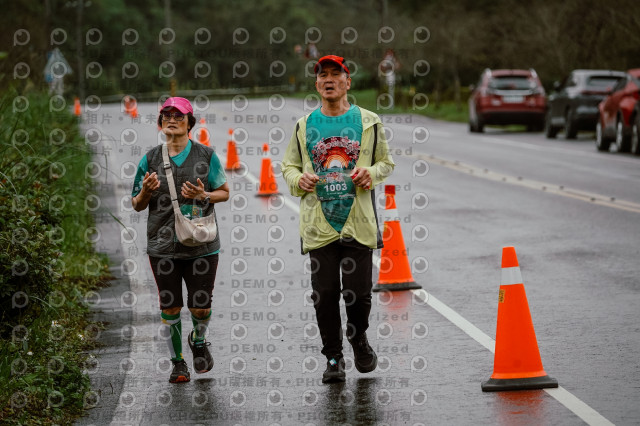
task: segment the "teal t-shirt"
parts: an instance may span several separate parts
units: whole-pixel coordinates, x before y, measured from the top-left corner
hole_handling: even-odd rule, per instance
[[[211,158],[209,166],[208,182],[211,189],[216,189],[223,185],[227,181],[225,172],[221,165],[220,160],[214,152]],[[132,197],[138,196],[142,188],[142,184],[145,174],[149,171],[146,154],[140,161],[138,166],[136,175],[134,179],[134,183],[132,193]],[[190,139],[183,151],[176,155],[170,157],[179,168],[182,165],[190,153],[192,142]],[[179,188],[175,189],[179,192]]]
[[[356,105],[352,105],[345,114],[338,116],[326,116],[318,109],[312,112],[307,120],[306,133],[307,149],[313,165],[314,172],[321,178],[316,187],[316,193],[321,199],[321,207],[326,219],[337,232],[341,232],[350,212],[355,194],[355,189],[348,175],[354,167],[359,157],[363,129],[360,109]]]
[[[210,159],[209,170],[207,180],[211,189],[216,189],[223,185],[227,180],[226,175],[218,157],[214,152]],[[139,194],[142,188],[142,183],[145,175],[149,170],[146,154],[140,161],[137,169],[132,192],[132,198]],[[192,144],[190,139],[183,151],[176,155],[170,157],[176,164],[179,168],[184,163],[190,152]],[[185,204],[180,206],[181,211],[186,217],[191,218],[195,212],[193,204]],[[206,255],[218,253],[217,251]],[[180,189],[176,188],[178,194]]]

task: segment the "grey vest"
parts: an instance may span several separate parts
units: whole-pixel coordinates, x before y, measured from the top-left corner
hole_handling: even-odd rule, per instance
[[[172,206],[167,179],[163,168],[162,145],[157,145],[146,154],[150,174],[156,171],[160,184],[159,189],[154,192],[149,203],[149,213],[147,227],[147,254],[154,257],[172,258],[181,259],[199,257],[211,253],[220,249],[219,232],[214,241],[197,247],[188,247],[181,244],[175,236],[175,218]],[[214,213],[214,204],[184,198],[181,194],[181,186],[188,181],[197,186],[197,177],[205,184],[205,191],[210,192],[216,188],[209,188],[208,177],[211,157],[214,153],[213,149],[192,141],[190,152],[183,164],[179,168],[171,159],[171,163],[179,204],[195,204],[204,209],[203,215],[207,216]]]

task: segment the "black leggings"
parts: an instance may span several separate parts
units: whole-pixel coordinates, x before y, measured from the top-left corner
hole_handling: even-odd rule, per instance
[[[211,302],[219,255],[215,254],[193,259],[181,259],[161,258],[149,256],[151,266],[159,292],[160,307],[162,310],[170,308],[183,306],[182,283],[184,278],[187,290],[187,304],[188,308],[206,309],[211,307]]]
[[[342,353],[342,332],[339,302],[341,293],[345,301],[347,318],[347,338],[364,333],[369,325],[369,315],[371,310],[372,288],[372,249],[364,246],[356,247],[343,245],[336,241],[318,249],[309,251],[311,262],[311,283],[314,291],[312,296],[316,313],[317,321],[323,345],[322,353],[329,358]]]

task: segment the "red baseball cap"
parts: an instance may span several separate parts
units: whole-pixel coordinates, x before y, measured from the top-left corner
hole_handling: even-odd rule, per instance
[[[341,67],[349,76],[350,74],[348,67],[344,64],[345,58],[334,55],[328,55],[320,58],[317,62],[314,67],[314,72],[317,74],[325,63],[334,63]]]
[[[193,114],[193,109],[191,103],[186,98],[178,97],[169,97],[164,103],[161,108],[161,110],[174,107],[184,114],[191,113]]]

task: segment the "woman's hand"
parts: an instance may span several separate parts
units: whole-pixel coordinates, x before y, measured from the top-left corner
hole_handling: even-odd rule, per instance
[[[141,190],[144,194],[150,194],[156,190],[160,187],[160,183],[157,176],[156,171],[150,174],[147,171],[143,179],[143,184]]]
[[[142,183],[142,187],[140,191],[136,196],[132,198],[132,205],[135,210],[139,212],[146,209],[152,197],[152,193],[158,189],[159,189],[160,185],[156,172],[149,174],[149,172],[146,172]]]
[[[191,199],[204,200],[206,193],[204,189],[204,185],[202,181],[198,177],[197,182],[197,186],[188,181],[184,183],[181,189],[181,195],[186,198]]]

